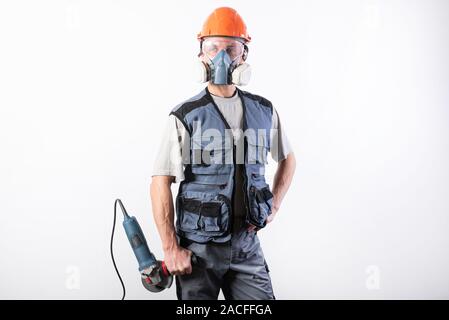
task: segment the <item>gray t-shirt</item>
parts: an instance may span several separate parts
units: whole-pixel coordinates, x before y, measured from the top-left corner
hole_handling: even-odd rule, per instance
[[[189,157],[189,152],[182,153],[182,150],[187,150],[190,137],[188,132],[180,120],[173,115],[170,115],[166,127],[154,164],[152,176],[162,175],[165,176],[174,176],[177,183],[184,180],[184,163],[188,163],[188,158],[181,157]],[[243,119],[243,112],[242,103],[237,91],[234,95],[228,98],[211,95],[233,132],[234,137],[234,141],[238,141],[243,133],[242,131]],[[285,133],[281,125],[277,111],[273,108],[272,129],[270,134],[271,156],[274,161],[278,162],[286,158],[291,151],[290,145]]]

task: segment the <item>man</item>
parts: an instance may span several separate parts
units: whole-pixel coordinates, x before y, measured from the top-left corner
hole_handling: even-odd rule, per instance
[[[170,113],[166,134],[155,163],[150,190],[154,217],[162,242],[167,269],[176,276],[177,299],[217,299],[221,288],[226,299],[275,299],[268,268],[256,233],[273,220],[290,185],[295,169],[295,158],[280,124],[278,115],[269,100],[239,89],[235,85],[244,85],[249,81],[250,69],[246,62],[250,40],[243,20],[234,9],[223,7],[217,9],[208,17],[198,38],[200,42],[200,68],[202,81],[208,81],[207,87],[193,97],[176,106]],[[268,151],[278,164],[272,190],[265,181],[264,172]],[[175,208],[172,200],[171,185],[175,182],[180,182]],[[176,208],[176,228],[174,217]]]

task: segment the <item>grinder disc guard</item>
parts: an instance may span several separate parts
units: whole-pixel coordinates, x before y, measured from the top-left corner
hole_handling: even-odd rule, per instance
[[[170,287],[171,287],[173,280],[173,276],[169,275],[171,276],[165,277],[162,280],[162,281],[157,284],[154,284],[147,282],[147,280],[143,278],[141,278],[143,286],[148,290],[151,292],[159,292]]]

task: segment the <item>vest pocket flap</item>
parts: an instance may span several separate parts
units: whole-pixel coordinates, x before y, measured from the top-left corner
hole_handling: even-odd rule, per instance
[[[204,202],[201,207],[201,215],[205,217],[217,217],[220,215],[221,209],[222,204],[217,202]]]
[[[246,138],[247,143],[252,146],[254,147],[256,146],[260,148],[263,147],[267,148],[269,147],[267,139],[265,135],[258,136],[252,135],[247,135]]]
[[[259,203],[264,203],[274,197],[273,196],[273,195],[267,186],[261,189],[258,189],[253,186],[250,189],[250,194],[253,195],[255,200]]]
[[[227,184],[229,179],[227,175],[195,175],[194,179],[190,182],[197,184],[203,185],[207,185],[208,187],[213,188],[213,186],[218,187],[221,189],[225,187],[226,187]]]
[[[260,190],[261,195],[265,201],[270,199],[273,198],[273,195],[268,187],[265,187]]]
[[[199,215],[200,213],[202,216],[209,217],[218,217],[220,214],[222,203],[220,202],[201,202],[200,200],[189,198],[184,198],[183,201],[183,207],[185,210]]]
[[[232,148],[228,149],[203,149],[197,148],[199,149],[191,149],[191,161],[192,165],[208,166],[213,165],[228,164],[232,163]]]
[[[201,205],[201,201],[195,199],[185,198],[183,200],[183,206],[185,209],[186,210],[193,213],[199,213],[199,212]]]
[[[179,225],[181,229],[186,232],[193,232],[201,236],[216,235],[224,234],[228,228],[230,209],[227,202],[223,199],[219,197],[215,199],[204,199],[185,197],[179,197],[178,199],[179,211],[180,215],[179,217],[180,221]]]
[[[191,168],[192,173],[202,175],[229,175],[231,171],[231,165],[223,164],[211,164],[209,165],[192,165]]]
[[[252,177],[264,177],[265,175],[265,165],[261,164],[248,164],[247,167],[247,172],[251,174]]]
[[[252,185],[249,190],[250,211],[248,218],[250,223],[260,228],[265,227],[266,223],[267,216],[271,214],[272,200],[273,196],[271,192],[268,187],[266,187],[259,189]]]
[[[221,136],[216,137],[212,137],[212,138],[208,140],[207,138],[201,139],[201,137],[200,136],[196,137],[195,135],[189,140],[191,141],[191,145],[193,149],[200,149],[209,151],[214,150],[219,150],[232,148],[232,145],[228,146],[224,145],[222,142],[224,138],[219,137]],[[216,139],[214,142],[214,138]]]

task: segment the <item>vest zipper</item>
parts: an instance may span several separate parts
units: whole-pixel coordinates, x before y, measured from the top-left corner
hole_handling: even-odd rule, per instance
[[[247,155],[247,141],[244,135],[244,151],[243,176],[244,203],[246,211],[246,215],[245,220],[249,221],[250,214],[248,206],[249,201],[248,196],[247,188],[247,184],[246,167],[245,162]],[[226,120],[213,99],[209,91],[208,87],[206,87],[205,90],[209,100],[212,104],[222,120],[226,128],[232,130],[229,124]],[[243,95],[237,86],[236,89],[237,93],[241,99],[243,115],[242,114],[243,122],[243,126],[242,130],[244,133],[247,127],[246,118],[246,108],[244,100]],[[235,142],[233,136],[233,163],[234,167],[233,182],[232,199],[232,203],[234,203],[235,185],[235,175],[237,162],[236,161],[236,149]],[[233,227],[234,221],[234,214],[232,207],[230,217]]]
[[[235,156],[236,152],[236,146],[235,148],[234,138],[232,139],[233,147],[233,158],[234,172],[232,176],[233,181],[233,185],[231,199],[229,209],[230,213],[229,217],[230,223],[230,229],[231,233],[233,231],[234,219],[234,212],[233,208],[235,189],[235,170],[236,160]],[[212,104],[214,108],[223,122],[226,128],[227,129],[232,130],[229,124],[224,117],[220,110],[216,104],[209,91],[208,87],[205,87],[205,91],[209,100]]]
[[[243,186],[242,186],[244,194],[244,203],[246,211],[246,216],[245,218],[247,221],[250,216],[250,214],[248,206],[249,200],[247,197],[247,179],[245,162],[247,154],[247,141],[245,135],[244,138],[244,161],[242,173],[243,175]]]
[[[246,170],[247,158],[247,140],[245,135],[243,134],[244,144],[243,171],[243,178],[244,184],[243,182],[244,200],[245,203],[246,215],[245,219],[248,223],[251,216],[249,206],[248,208],[249,201],[248,197],[247,174]],[[242,127],[243,133],[245,133],[246,129],[247,129],[246,112],[246,107],[243,95],[243,93],[237,88],[241,101],[242,105],[242,114],[243,122]]]

